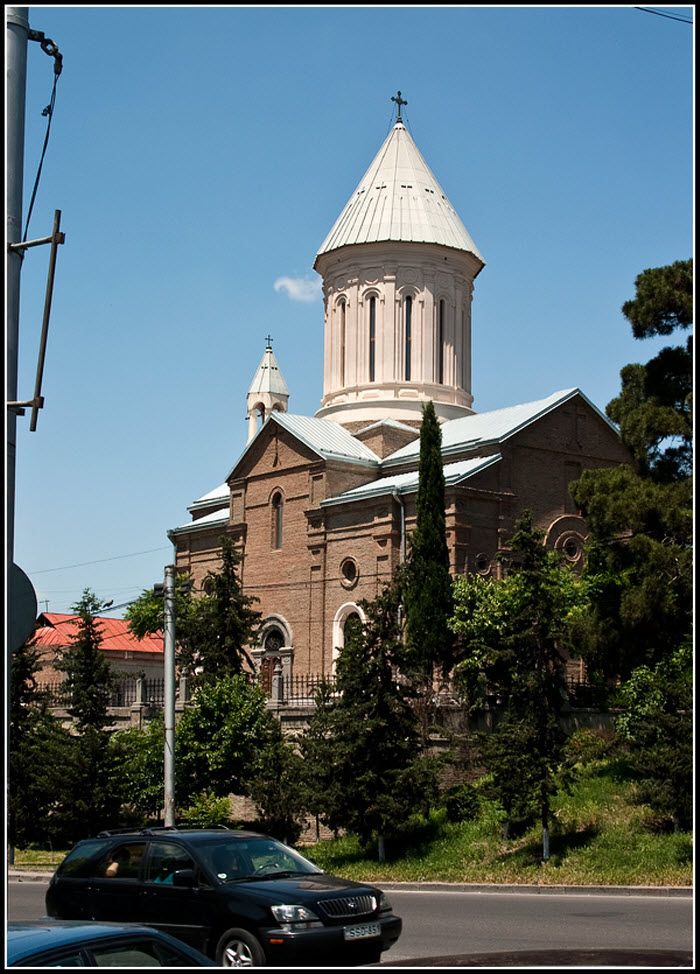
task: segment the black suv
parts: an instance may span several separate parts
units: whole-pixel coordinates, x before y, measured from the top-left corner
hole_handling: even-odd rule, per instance
[[[399,937],[402,925],[384,894],[378,888],[327,875],[296,851],[270,837],[252,832],[221,829],[197,830],[164,828],[125,833],[103,832],[95,838],[80,841],[68,854],[50,881],[46,897],[47,915],[56,918],[135,922],[162,929],[204,952],[222,966],[235,967],[327,963],[339,965],[374,963]]]

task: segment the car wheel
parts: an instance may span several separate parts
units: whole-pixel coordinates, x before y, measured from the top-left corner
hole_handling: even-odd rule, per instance
[[[256,937],[244,929],[233,928],[226,931],[219,940],[217,947],[216,956],[218,964],[225,967],[248,967],[265,965],[265,957],[263,949]]]

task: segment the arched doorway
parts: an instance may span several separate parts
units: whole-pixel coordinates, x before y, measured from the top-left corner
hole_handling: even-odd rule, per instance
[[[272,677],[275,666],[281,658],[280,651],[285,644],[285,639],[281,630],[276,626],[271,626],[266,632],[263,638],[263,655],[261,660],[260,673],[260,679],[261,685],[266,695],[270,696],[272,688]]]
[[[361,623],[365,623],[365,617],[360,608],[354,603],[346,603],[337,610],[333,625],[333,633],[331,671],[335,672],[335,663],[345,644],[346,632],[347,626],[353,621],[357,620]]]

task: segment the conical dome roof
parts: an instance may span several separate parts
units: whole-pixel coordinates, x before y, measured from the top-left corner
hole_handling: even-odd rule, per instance
[[[403,123],[397,121],[320,248],[317,256],[348,245],[387,241],[400,241],[438,244],[471,253],[483,264],[483,260],[471,237],[413,141]]]
[[[248,393],[248,397],[266,393],[274,395],[289,396],[288,388],[279,368],[277,361],[269,343],[265,350],[263,357],[251,383]]]

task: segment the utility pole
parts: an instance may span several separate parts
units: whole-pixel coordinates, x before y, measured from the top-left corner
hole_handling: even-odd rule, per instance
[[[174,765],[175,730],[175,578],[176,570],[174,565],[165,566],[164,591],[164,722],[165,736],[164,759],[164,823],[166,827],[175,825],[175,805],[174,786],[175,782]]]
[[[29,28],[27,7],[7,7],[6,12],[7,118],[6,142],[7,150],[7,244],[19,243],[22,238],[23,178],[24,158],[27,55]],[[6,259],[7,332],[6,391],[8,402],[17,401],[20,292],[20,275],[23,257],[22,251],[8,248]],[[7,553],[6,578],[10,587],[13,578],[15,501],[17,409],[11,408],[7,410],[6,490],[7,504],[6,528],[7,532]],[[12,612],[11,597],[8,605]]]

